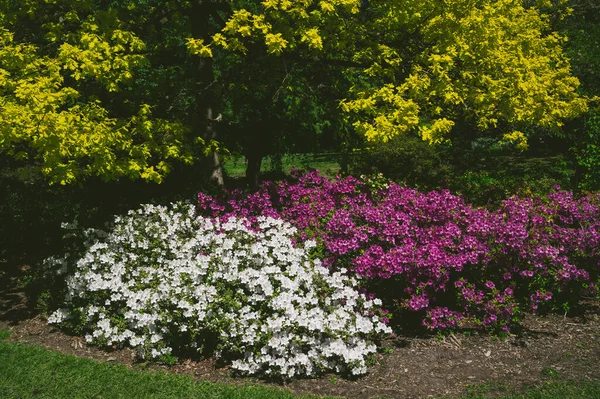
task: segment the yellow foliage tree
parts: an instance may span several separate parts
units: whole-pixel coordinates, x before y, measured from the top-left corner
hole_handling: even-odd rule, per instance
[[[526,148],[527,142],[521,127],[535,125],[550,129],[560,129],[564,120],[575,117],[588,109],[586,99],[577,95],[579,81],[571,74],[569,61],[563,53],[561,46],[566,39],[551,31],[548,19],[536,6],[545,8],[547,2],[525,3],[521,0],[455,0],[433,1],[409,0],[366,1],[362,0],[265,0],[254,6],[236,9],[220,32],[212,37],[212,43],[189,40],[191,52],[210,57],[214,46],[246,54],[252,46],[262,43],[269,54],[312,62],[327,62],[348,68],[348,76],[354,83],[351,91],[341,105],[352,117],[355,129],[370,140],[386,141],[397,135],[412,131],[419,133],[423,139],[433,143],[450,140],[457,123],[467,121],[481,131],[496,131],[500,142],[518,136],[519,149]]]
[[[181,123],[154,117],[150,104],[142,104],[130,115],[113,116],[96,94],[89,95],[85,88],[94,87],[96,93],[116,94],[131,81],[137,70],[147,64],[144,42],[132,32],[119,29],[119,20],[111,13],[91,13],[91,5],[85,1],[69,2],[68,7],[58,8],[59,0],[25,1],[15,9],[10,8],[10,2],[0,2],[0,39],[0,153],[35,162],[52,183],[69,184],[91,176],[98,176],[108,180],[124,176],[160,182],[169,170],[171,160],[192,161],[183,144],[186,129]],[[44,23],[36,28],[42,37],[20,33],[18,40],[14,32],[21,30],[22,16],[38,17]],[[56,15],[50,16],[62,22],[44,21],[46,6],[52,6]],[[98,22],[101,17],[110,28],[104,30]],[[46,47],[43,51],[35,41],[44,43]]]
[[[246,0],[124,0],[108,4],[94,0],[0,0],[0,153],[36,162],[53,183],[69,184],[94,174],[110,180],[124,176],[161,182],[174,160],[191,163],[194,159],[190,146],[193,136],[213,154],[214,164],[220,168],[217,153],[219,86],[222,94],[232,82],[222,82],[215,68],[227,68],[227,56],[214,63],[210,58],[232,53],[279,57],[309,74],[311,64],[324,64],[341,68],[346,83],[332,86],[346,87],[340,105],[356,130],[369,140],[386,141],[399,134],[416,133],[430,143],[443,143],[464,131],[464,125],[495,135],[499,142],[525,149],[530,125],[559,130],[565,120],[585,112],[588,101],[577,94],[579,81],[571,75],[569,62],[561,47],[566,39],[551,31],[549,18],[542,11],[557,2],[522,0],[264,0],[259,2]],[[189,87],[186,108],[176,115],[163,111],[159,119],[152,95],[166,103],[162,92],[137,97],[123,109],[119,100],[125,90],[135,91],[133,83],[142,70],[161,70],[163,75],[147,73],[148,80],[159,75],[169,81],[168,71],[181,71],[176,84]],[[165,60],[182,63],[175,68],[165,67]],[[136,28],[134,15],[145,22]]]

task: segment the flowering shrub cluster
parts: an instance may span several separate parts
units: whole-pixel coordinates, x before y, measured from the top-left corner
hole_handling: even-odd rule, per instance
[[[201,193],[197,196],[200,208],[205,214],[225,220],[233,216],[254,219],[260,215],[287,220],[297,228],[296,241],[314,239],[318,245],[313,251],[323,259],[324,265],[334,269],[345,268],[359,276],[369,290],[400,311],[417,312],[423,324],[433,330],[460,325],[481,326],[509,330],[511,324],[518,322],[521,308],[535,309],[567,306],[583,294],[596,295],[599,271],[600,215],[600,194],[591,194],[576,201],[570,192],[557,191],[544,198],[537,197],[522,199],[515,197],[505,201],[498,210],[493,212],[466,204],[462,198],[445,191],[423,193],[382,180],[348,177],[329,181],[315,171],[299,177],[296,183],[266,183],[261,190],[248,196],[234,190],[222,198],[213,198]]]
[[[194,206],[177,205],[171,208],[147,205],[122,217],[117,217],[111,231],[86,231],[87,240],[82,250],[46,261],[49,267],[67,274],[66,308],[54,311],[48,322],[70,327],[86,335],[86,341],[109,346],[128,345],[137,349],[141,356],[169,360],[174,354],[192,350],[219,355],[233,360],[233,368],[245,373],[290,376],[313,375],[326,370],[359,374],[366,372],[367,360],[376,350],[374,343],[382,334],[391,331],[377,314],[381,301],[360,295],[353,287],[356,283],[341,270],[332,273],[315,260],[308,257],[308,249],[315,244],[311,240],[295,246],[290,238],[297,235],[296,229],[280,219],[260,217],[254,219],[254,229],[242,218],[230,218],[226,221],[196,216]]]

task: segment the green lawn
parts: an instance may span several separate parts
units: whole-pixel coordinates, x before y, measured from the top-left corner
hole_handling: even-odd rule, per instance
[[[133,371],[122,365],[104,363],[57,353],[38,347],[9,342],[4,339],[9,336],[6,331],[0,331],[0,398],[108,398],[207,398],[272,399],[305,397],[309,398],[317,396],[297,396],[288,391],[254,385],[247,385],[242,387],[221,383],[211,383],[196,380],[190,376],[177,375],[153,371]],[[521,394],[497,394],[503,390],[501,386],[490,386],[484,385],[472,387],[469,393],[462,399],[482,399],[490,397],[501,399],[600,399],[600,381],[578,383],[556,380]]]
[[[501,386],[487,385],[475,386],[469,389],[469,394],[462,399],[485,399],[493,397],[499,399],[596,399],[600,398],[600,381],[596,381],[580,382],[555,380],[544,383],[540,382],[540,386],[535,388],[530,389],[523,393],[507,393],[499,395],[499,392],[503,392],[505,388]]]
[[[339,154],[331,153],[316,154],[311,153],[307,154],[287,154],[282,156],[282,171],[288,175],[292,167],[305,169],[312,168],[317,169],[324,175],[332,177],[336,175],[340,170],[340,166],[338,162],[339,158]],[[223,164],[225,170],[228,176],[235,178],[244,177],[246,168],[245,159],[243,156],[230,156]],[[263,161],[261,167],[261,172],[265,173],[275,169],[275,163],[271,157],[266,157]]]
[[[8,336],[7,332],[0,331],[0,398],[111,398],[178,398],[201,398],[278,399],[299,397],[288,391],[249,385],[241,387],[232,385],[210,383],[196,380],[190,376],[177,375],[151,371],[133,371],[123,365],[102,363],[93,360],[74,357],[57,353],[38,347],[8,342],[2,339]]]

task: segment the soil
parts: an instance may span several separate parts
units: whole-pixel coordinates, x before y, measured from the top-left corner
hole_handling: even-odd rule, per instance
[[[27,296],[16,284],[17,277],[8,275],[0,269],[0,329],[10,329],[12,341],[37,345],[60,352],[101,361],[122,363],[133,369],[162,369],[170,372],[190,374],[200,379],[238,384],[255,383],[285,388],[297,393],[338,396],[349,398],[402,398],[457,397],[475,389],[491,397],[508,392],[519,392],[554,378],[577,381],[600,379],[600,302],[589,299],[578,315],[552,315],[543,317],[531,314],[526,316],[521,333],[502,339],[486,334],[466,331],[445,336],[395,336],[384,342],[385,353],[378,354],[376,365],[372,366],[368,375],[352,380],[329,374],[318,379],[302,379],[282,384],[232,376],[231,370],[212,359],[199,361],[185,360],[175,366],[157,366],[136,362],[134,353],[126,349],[108,352],[85,344],[81,337],[68,336],[46,323],[46,319],[35,311]]]

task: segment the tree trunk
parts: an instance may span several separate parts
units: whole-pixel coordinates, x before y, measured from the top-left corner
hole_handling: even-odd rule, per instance
[[[271,122],[268,118],[262,119],[263,112],[258,112],[259,120],[245,127],[243,134],[244,140],[244,152],[247,164],[246,171],[246,179],[249,186],[252,190],[257,189],[260,183],[260,171],[263,158],[270,153],[272,142],[272,136],[268,133],[272,126]]]
[[[218,138],[218,128],[215,120],[216,110],[216,101],[214,93],[211,87],[215,78],[213,68],[213,59],[195,56],[192,73],[195,81],[195,96],[196,108],[192,114],[192,127],[194,134],[203,139],[208,144]],[[210,21],[211,15],[216,11],[214,2],[207,0],[194,0],[191,5],[190,20],[192,37],[203,39],[208,42],[211,36]],[[210,178],[215,181],[219,186],[224,186],[224,174],[218,151],[215,150],[206,160],[206,165],[210,173]]]
[[[249,185],[252,190],[256,190],[260,183],[260,170],[263,156],[257,151],[248,151],[246,154],[247,167],[246,170],[246,178]]]

